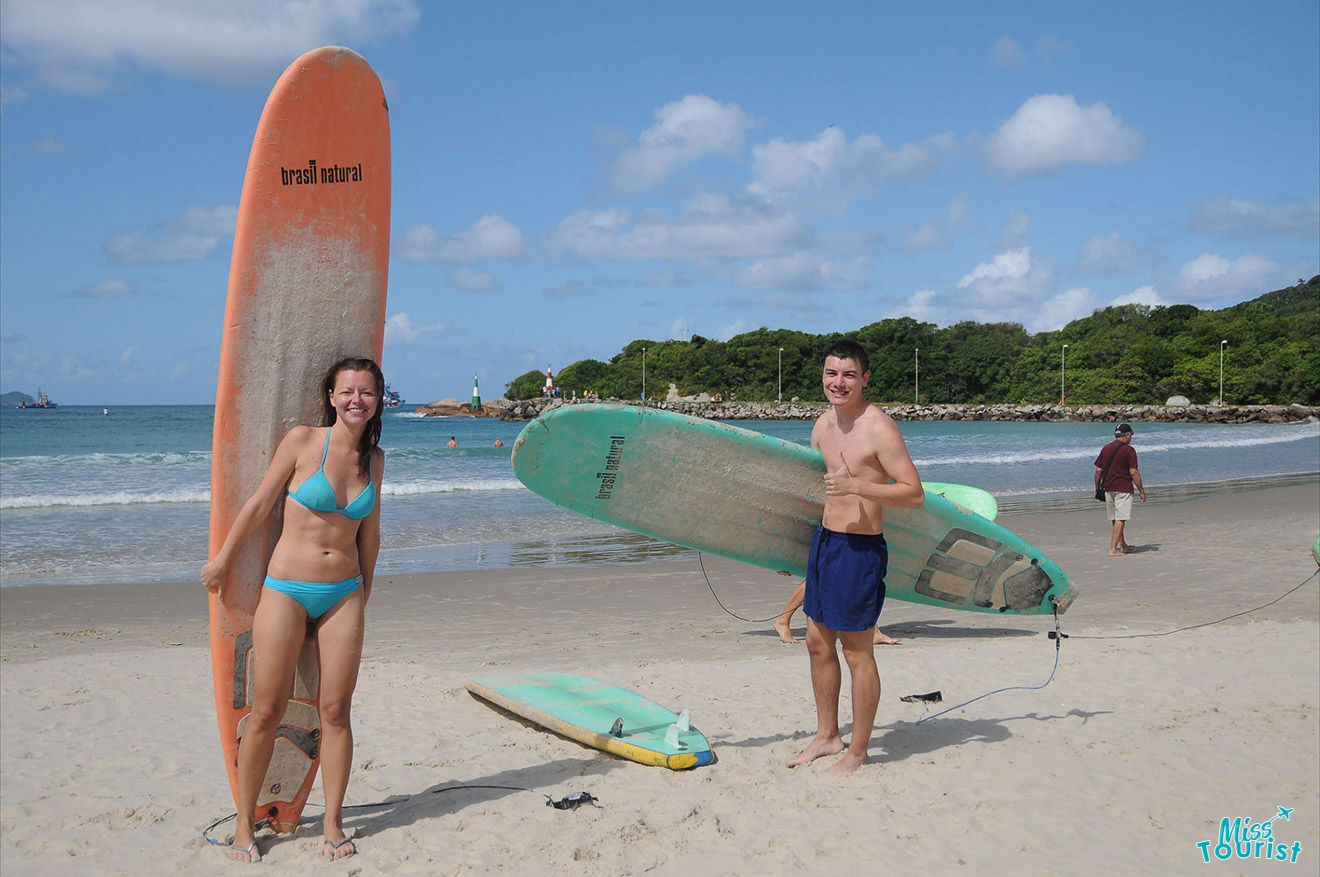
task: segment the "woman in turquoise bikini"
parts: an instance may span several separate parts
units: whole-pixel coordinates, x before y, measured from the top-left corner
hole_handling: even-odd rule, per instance
[[[239,817],[230,858],[257,862],[253,820],[259,791],[272,755],[276,733],[288,699],[308,619],[316,622],[320,675],[321,767],[325,801],[325,858],[341,858],[357,851],[342,829],[342,806],[354,750],[349,711],[358,675],[363,639],[365,606],[370,594],[380,542],[378,497],[385,457],[379,447],[384,381],[380,368],[370,359],[346,359],[330,369],[323,383],[325,427],[294,426],[282,440],[260,486],[242,508],[217,556],[201,570],[202,581],[224,598],[223,582],[233,552],[249,539],[285,495],[283,529],[272,555],[253,623],[254,705],[238,750]]]

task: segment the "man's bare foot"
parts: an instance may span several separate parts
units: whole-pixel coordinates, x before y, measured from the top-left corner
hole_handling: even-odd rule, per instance
[[[865,764],[869,763],[869,757],[865,754],[858,756],[849,751],[840,760],[827,771],[829,773],[841,774],[842,773],[852,773]]]
[[[837,736],[823,741],[815,738],[802,753],[786,762],[787,767],[793,767],[808,763],[818,758],[834,754],[843,751],[844,746],[841,738]]]
[[[890,645],[895,645],[901,643],[901,639],[891,637],[884,633],[877,627],[874,632],[873,644]]]
[[[1128,552],[1121,550],[1116,551],[1111,549],[1109,552],[1109,556],[1113,557],[1117,557],[1124,556]]]
[[[792,635],[789,620],[782,616],[774,623],[774,629],[779,634],[781,641],[787,644],[796,644],[801,642]]]

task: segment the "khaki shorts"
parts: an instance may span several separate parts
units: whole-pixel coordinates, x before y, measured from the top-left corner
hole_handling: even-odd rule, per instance
[[[1109,521],[1126,521],[1130,519],[1133,505],[1133,494],[1129,492],[1112,492],[1106,491],[1106,508]]]

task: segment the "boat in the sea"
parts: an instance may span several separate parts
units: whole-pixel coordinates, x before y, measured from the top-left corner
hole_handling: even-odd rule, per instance
[[[393,390],[388,383],[385,383],[384,408],[396,408],[406,403],[398,392]]]
[[[57,404],[51,401],[45,393],[39,387],[36,401],[30,404],[27,403],[26,399],[20,401],[18,408],[30,408],[53,409],[57,408]]]

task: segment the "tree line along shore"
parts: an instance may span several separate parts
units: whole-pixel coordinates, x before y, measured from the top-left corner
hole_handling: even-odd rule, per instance
[[[905,400],[937,410],[960,405],[999,411],[1003,402],[1033,413],[1047,404],[1073,411],[1118,400],[1146,408],[1178,396],[1217,411],[1235,406],[1320,405],[1320,275],[1221,310],[1202,310],[1188,303],[1163,306],[1130,304],[1100,309],[1055,331],[1030,334],[1019,324],[963,322],[944,328],[907,317],[881,320],[850,333],[870,351],[872,375],[866,393],[871,401]],[[843,333],[815,335],[793,330],[760,328],[720,342],[697,335],[685,340],[634,340],[607,362],[587,359],[563,366],[552,375],[559,396],[629,399],[662,398],[671,383],[682,397],[708,396],[748,403],[820,398],[820,353]],[[547,373],[533,369],[507,384],[505,398],[519,402],[543,396]]]

